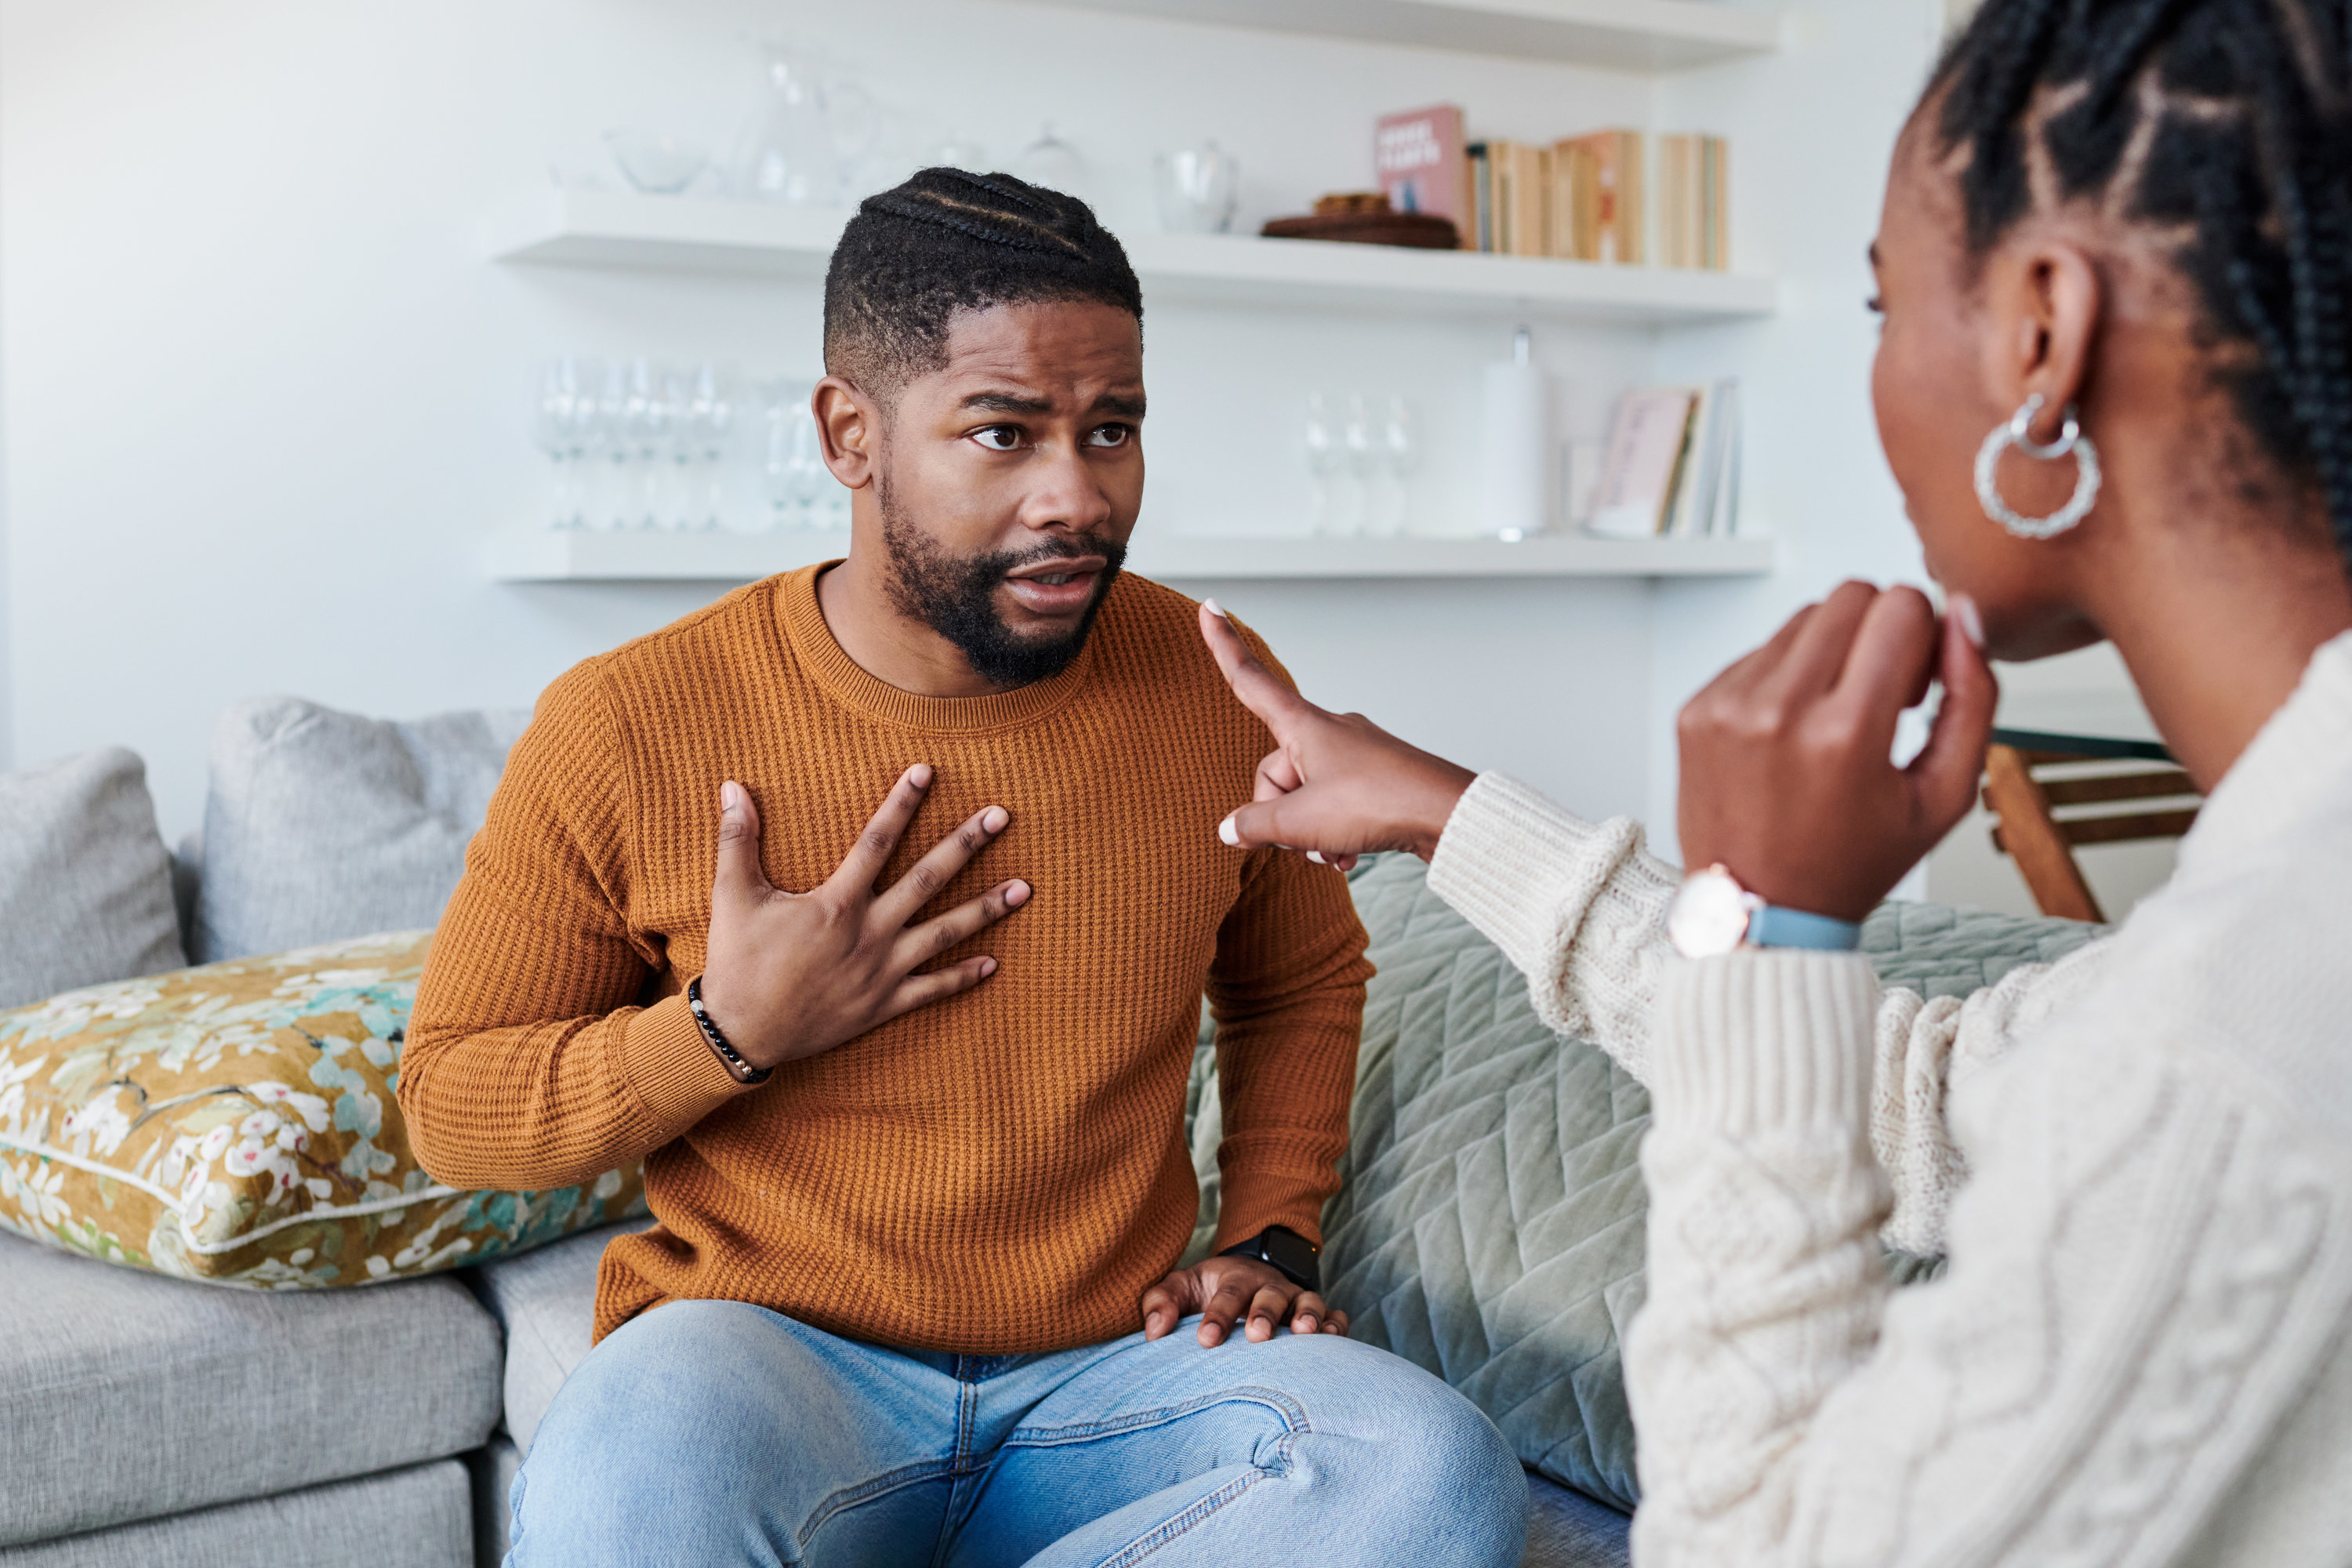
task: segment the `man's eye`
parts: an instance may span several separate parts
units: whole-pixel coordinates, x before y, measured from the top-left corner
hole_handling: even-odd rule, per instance
[[[971,438],[988,449],[1000,452],[1016,449],[1021,443],[1022,432],[1019,427],[1008,426],[995,426],[982,428],[972,433]]]
[[[1088,433],[1087,443],[1089,447],[1118,447],[1127,444],[1132,434],[1131,427],[1122,424],[1108,424],[1097,427]]]

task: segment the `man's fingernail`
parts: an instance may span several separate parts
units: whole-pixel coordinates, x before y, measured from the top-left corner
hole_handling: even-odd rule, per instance
[[[932,781],[933,771],[930,765],[926,763],[917,763],[908,771],[908,780],[916,788],[927,788]]]
[[[1222,842],[1230,847],[1239,847],[1239,834],[1236,823],[1234,817],[1230,816],[1221,822],[1218,832]]]
[[[720,803],[723,811],[735,809],[740,802],[740,785],[731,781],[722,783],[720,793]]]
[[[1202,600],[1202,606],[1217,616],[1230,620],[1230,616],[1213,596]]]
[[[1308,850],[1306,854],[1306,858],[1309,861],[1318,865],[1328,864],[1324,857],[1319,851]]]
[[[992,834],[1002,831],[1009,820],[1009,815],[1003,807],[992,806],[982,814],[981,824],[984,831]]]
[[[997,963],[993,958],[983,958],[980,965],[980,973],[983,978],[991,976],[996,972],[998,967]]]
[[[1956,621],[1967,640],[1980,653],[1986,648],[1986,638],[1980,613],[1972,597],[1965,594],[1953,595],[1948,602],[1948,612]]]
[[[1024,881],[1015,880],[1008,885],[1005,893],[1005,901],[1010,906],[1017,906],[1026,901],[1030,896],[1033,889]]]

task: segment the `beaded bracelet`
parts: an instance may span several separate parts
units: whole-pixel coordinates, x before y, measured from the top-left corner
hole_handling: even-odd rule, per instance
[[[691,1011],[707,1043],[719,1056],[730,1075],[742,1084],[752,1085],[763,1082],[772,1076],[773,1068],[755,1068],[735,1049],[708,1014],[701,997],[698,975],[688,984],[687,998]]]

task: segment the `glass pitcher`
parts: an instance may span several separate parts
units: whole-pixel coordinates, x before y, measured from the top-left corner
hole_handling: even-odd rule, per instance
[[[854,83],[829,81],[807,51],[768,41],[760,45],[764,57],[763,87],[735,149],[729,170],[730,191],[739,197],[794,205],[835,205],[842,201],[849,174],[871,150],[879,131],[879,117],[870,95]]]

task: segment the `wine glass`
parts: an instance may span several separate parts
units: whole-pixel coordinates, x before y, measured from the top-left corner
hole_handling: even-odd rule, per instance
[[[1334,535],[1344,532],[1335,505],[1334,484],[1347,464],[1347,455],[1341,444],[1340,427],[1330,413],[1328,401],[1322,392],[1309,394],[1304,436],[1307,466],[1314,481],[1311,526],[1317,534]]]
[[[1374,490],[1384,463],[1384,454],[1378,429],[1370,410],[1370,400],[1361,393],[1349,395],[1341,436],[1348,477],[1351,481],[1343,508],[1346,517],[1344,532],[1367,535],[1380,531],[1373,506]]]
[[[732,375],[711,362],[702,362],[696,370],[687,420],[704,474],[697,520],[690,524],[705,531],[716,531],[725,527],[725,463],[736,425],[736,398]]]
[[[553,478],[550,525],[564,531],[582,526],[583,452],[582,448],[581,410],[583,405],[593,409],[594,397],[588,386],[593,369],[569,356],[546,361],[541,366],[533,419],[533,442],[551,464]]]
[[[1387,400],[1386,417],[1380,432],[1390,481],[1389,491],[1393,504],[1381,531],[1392,535],[1407,532],[1410,517],[1410,479],[1418,469],[1421,454],[1419,422],[1414,406],[1402,395],[1392,395]]]
[[[656,530],[662,526],[665,459],[671,421],[660,369],[653,361],[641,357],[629,361],[621,421],[629,457],[639,465],[637,494],[629,510],[628,526]]]
[[[590,527],[614,531],[630,525],[628,470],[630,442],[626,421],[629,390],[629,373],[626,362],[614,361],[604,367],[597,395],[583,415],[589,426],[590,478],[583,510]]]
[[[772,528],[801,530],[822,526],[815,510],[822,479],[828,476],[821,459],[810,401],[814,394],[813,383],[777,379],[761,387],[766,429],[762,473],[771,508]]]

